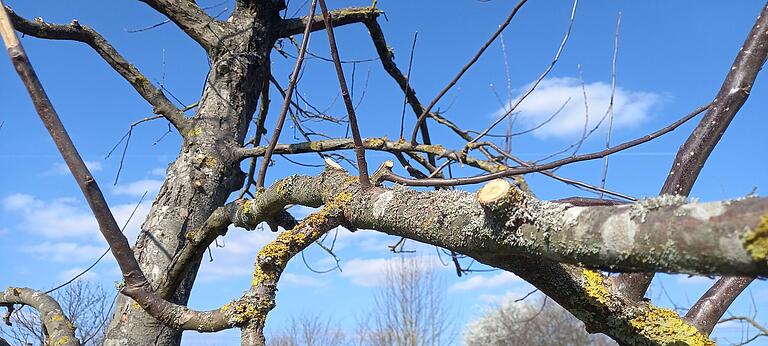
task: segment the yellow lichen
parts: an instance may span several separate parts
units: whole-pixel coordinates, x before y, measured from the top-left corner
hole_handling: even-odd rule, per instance
[[[148,80],[144,77],[143,76],[139,76],[134,79],[135,80],[133,81],[141,87],[146,87],[150,84]]]
[[[698,346],[711,345],[715,345],[715,343],[695,328],[687,323],[676,313],[669,309],[650,306],[646,312],[635,317],[629,321],[630,325],[634,328],[636,332],[653,341],[659,345],[694,345]]]
[[[189,130],[187,134],[188,137],[192,137],[200,135],[202,132],[202,128],[198,125],[196,125]]]
[[[62,336],[61,336],[52,341],[50,344],[56,346],[60,346],[67,345],[73,343],[70,337],[66,335]]]
[[[610,294],[605,286],[602,274],[594,270],[584,269],[582,273],[585,279],[585,288],[587,295],[594,299],[601,305],[607,305]]]
[[[320,151],[323,149],[323,145],[319,142],[310,142],[309,145],[310,149],[314,151]]]
[[[317,227],[325,222],[330,210],[337,210],[352,199],[352,194],[348,192],[340,192],[318,212],[311,214],[291,230],[286,231],[280,234],[276,239],[265,246],[259,252],[257,258],[262,259],[269,259],[270,267],[266,272],[259,263],[254,270],[252,283],[253,288],[266,282],[272,282],[276,281],[278,273],[284,269],[289,259],[297,252],[296,250],[302,248],[319,236],[320,231]],[[301,232],[305,227],[311,229],[311,233]]]
[[[371,138],[366,141],[369,146],[373,148],[382,148],[384,147],[386,143],[384,139],[375,138]]]
[[[768,214],[761,216],[760,221],[756,227],[745,234],[743,243],[747,251],[755,261],[764,261],[768,260]]]
[[[55,314],[51,317],[51,321],[54,322],[56,322],[61,321],[65,319],[63,315],[59,314]]]
[[[251,206],[253,203],[253,201],[251,200],[247,200],[243,202],[242,207],[243,212],[246,213],[250,212],[251,208]]]

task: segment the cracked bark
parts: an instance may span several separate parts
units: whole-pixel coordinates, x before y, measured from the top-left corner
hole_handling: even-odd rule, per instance
[[[630,205],[614,206],[578,207],[538,200],[512,188],[505,202],[483,206],[472,193],[453,191],[419,192],[404,187],[361,189],[356,178],[337,170],[328,170],[317,177],[295,176],[281,180],[252,200],[240,205],[231,204],[231,208],[242,208],[242,212],[232,213],[235,226],[256,227],[263,212],[291,204],[319,207],[344,192],[353,195],[345,213],[346,218],[352,227],[372,229],[438,246],[471,256],[483,263],[513,272],[541,289],[583,320],[592,332],[603,332],[626,344],[651,344],[663,342],[711,342],[672,311],[655,307],[646,302],[636,302],[625,298],[597,272],[554,261],[562,261],[596,268],[629,271],[697,272],[710,274],[749,273],[760,275],[768,274],[768,262],[749,250],[746,233],[761,230],[760,222],[768,211],[768,200],[755,198],[717,203],[687,203],[681,199],[667,196]],[[687,238],[670,233],[687,234]]]
[[[278,7],[263,6],[240,6],[233,14],[231,32],[218,42],[210,58],[211,68],[197,114],[193,117],[178,157],[168,168],[166,178],[144,224],[134,250],[141,266],[156,290],[169,292],[171,302],[186,305],[200,262],[202,252],[195,253],[183,271],[178,271],[182,278],[168,278],[163,284],[168,287],[157,287],[157,282],[172,264],[172,258],[185,246],[187,233],[202,226],[217,207],[223,205],[230,193],[243,186],[244,173],[239,169],[239,162],[232,153],[232,148],[242,146],[263,82],[267,66],[266,60],[276,38],[278,18]],[[131,299],[121,295],[116,303],[115,314],[108,328],[105,345],[179,345],[182,331],[168,328],[133,304]]]

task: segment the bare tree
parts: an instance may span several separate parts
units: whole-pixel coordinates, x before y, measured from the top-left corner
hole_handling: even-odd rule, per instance
[[[28,20],[7,7],[0,15],[0,34],[36,108],[81,189],[122,272],[123,281],[105,345],[179,345],[183,330],[210,332],[239,327],[243,345],[264,345],[263,325],[275,303],[278,281],[289,260],[336,226],[372,229],[450,250],[460,274],[463,270],[458,256],[468,256],[477,261],[517,274],[583,321],[590,332],[603,332],[622,344],[712,344],[708,336],[731,302],[755,277],[768,275],[768,198],[753,198],[705,203],[690,202],[686,198],[706,160],[745,101],[768,54],[768,7],[764,7],[714,100],[653,133],[599,151],[535,163],[527,162],[483,139],[499,123],[514,112],[516,104],[482,132],[459,128],[446,113],[433,110],[445,94],[466,74],[527,3],[521,0],[476,54],[426,106],[419,100],[412,84],[396,64],[378,20],[381,13],[374,5],[328,11],[324,0],[311,0],[306,17],[284,18],[280,14],[287,4],[280,0],[238,0],[226,19],[210,15],[193,1],[142,0],[188,35],[205,52],[210,66],[202,95],[195,107],[181,109],[95,30],[76,20],[68,24],[52,24],[40,18]],[[133,248],[122,234],[100,190],[47,97],[13,28],[30,37],[81,42],[92,48],[150,104],[154,112],[175,128],[183,141]],[[534,197],[522,176],[528,173],[556,174],[550,170],[583,161],[597,159],[646,143],[672,131],[702,112],[706,113],[677,155],[660,197],[631,203],[579,198],[548,202]],[[402,90],[416,120],[410,137],[392,141],[380,134],[361,134],[346,84],[340,53],[332,30],[344,24],[367,28],[383,69]],[[186,306],[205,249],[231,225],[252,229],[264,222],[276,231],[279,226],[287,229],[256,255],[252,286],[232,302],[210,311],[197,311]],[[293,100],[311,32],[327,31],[330,55],[337,74],[352,137],[321,138],[307,128],[307,120],[340,121]],[[725,276],[682,317],[642,299],[653,272],[688,273]],[[54,298],[33,289],[13,287],[0,294],[0,306],[28,305],[39,311],[48,334],[47,342],[59,345],[80,345],[68,317]],[[270,117],[269,90],[275,79],[271,74],[270,53],[282,47],[277,41],[301,34],[296,63],[285,90],[279,113]],[[325,159],[326,169],[314,175],[285,177],[265,185],[274,155],[289,155],[312,152]],[[464,143],[453,150],[434,143],[429,126],[444,126]],[[365,153],[372,150],[390,153],[403,168],[395,168],[392,161],[383,162],[376,171],[368,172]],[[351,174],[331,158],[345,159],[330,152],[354,149],[358,176]],[[298,223],[285,209],[290,204],[323,208]],[[290,119],[304,142],[279,143],[284,122]],[[524,94],[529,96],[557,62],[570,33],[570,26],[552,62]],[[401,317],[382,316],[382,327],[397,321],[411,325],[410,333],[423,329],[406,314]],[[479,169],[481,173],[453,177],[452,162]],[[476,183],[486,183],[476,194],[447,188]],[[642,274],[607,277],[596,269]],[[273,138],[264,146],[260,141],[269,126]],[[582,187],[605,193],[606,189],[580,182]],[[435,187],[439,191],[427,191],[403,186]],[[240,189],[239,197],[229,203],[230,196]],[[570,24],[578,7],[574,0]],[[431,334],[442,327],[426,327]],[[250,160],[248,172],[240,170]]]
[[[540,299],[532,300],[526,300],[514,299],[510,297],[494,308],[487,311],[484,315],[470,323],[464,333],[464,341],[466,345],[471,346],[488,345],[493,346],[525,344],[530,345],[550,345],[554,346],[579,345],[609,346],[617,344],[605,335],[590,335],[586,330],[583,323],[570,313],[555,302],[545,297]]]
[[[79,279],[53,293],[53,297],[60,303],[64,313],[77,328],[75,334],[83,345],[102,345],[112,302],[112,297],[101,285],[85,280]],[[47,334],[37,311],[27,308],[23,308],[14,312],[10,317],[12,328],[0,329],[0,335],[6,336],[8,340],[19,345],[46,345]]]
[[[305,313],[298,316],[293,316],[288,324],[281,332],[272,335],[268,342],[269,345],[276,346],[297,346],[301,345],[310,346],[338,346],[347,344],[347,337],[343,331],[336,325],[331,318],[321,314]]]
[[[397,262],[389,262],[386,272],[385,284],[376,290],[373,307],[366,321],[362,321],[358,333],[358,337],[363,345],[382,346],[388,345],[409,346],[448,345],[454,338],[451,332],[452,319],[448,302],[445,296],[446,289],[444,281],[439,279],[432,263],[426,257],[401,256]]]

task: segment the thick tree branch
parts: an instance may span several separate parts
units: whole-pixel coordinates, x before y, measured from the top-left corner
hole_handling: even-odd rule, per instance
[[[642,270],[643,266],[666,271],[754,270],[764,274],[768,269],[765,259],[753,259],[742,240],[746,227],[758,229],[756,219],[768,211],[768,199],[753,199],[717,204],[678,204],[680,200],[651,200],[627,206],[595,207],[577,207],[540,201],[510,187],[496,199],[480,198],[466,192],[451,191],[419,192],[399,187],[392,189],[376,187],[363,191],[355,178],[342,171],[330,169],[317,177],[293,176],[280,181],[258,195],[258,199],[245,202],[233,223],[245,227],[256,227],[264,209],[289,204],[317,207],[345,194],[352,194],[344,217],[351,227],[373,229],[442,247],[472,256],[487,264],[513,271],[541,288],[583,319],[593,331],[605,332],[624,342],[642,342],[634,338],[660,343],[660,339],[677,341],[708,340],[671,311],[625,300],[596,272],[554,263],[551,259],[615,270]],[[670,233],[669,226],[693,235],[685,239]],[[663,334],[654,334],[656,323],[670,328],[655,329]]]
[[[669,174],[661,190],[662,194],[681,195],[685,196],[689,194],[706,161],[733,119],[749,96],[752,86],[768,55],[768,33],[765,29],[768,25],[768,5],[765,5],[740,50],[711,106],[692,133],[678,151]],[[701,330],[706,333],[711,332],[717,321],[724,313],[730,304],[712,304],[707,302],[713,299],[731,301],[752,281],[741,278],[722,277],[688,312],[686,318],[690,320]],[[653,273],[624,274],[616,278],[618,286],[623,287],[628,297],[639,300],[643,297],[653,277]],[[709,311],[699,311],[705,308]]]
[[[148,102],[153,106],[153,113],[163,115],[183,135],[187,134],[189,122],[182,112],[168,99],[160,89],[155,87],[138,69],[117,52],[113,46],[102,36],[92,28],[79,24],[76,20],[67,25],[61,24],[52,24],[41,21],[30,21],[17,15],[12,9],[6,7],[15,29],[24,34],[45,39],[78,41],[87,44],[93,49],[117,72]]]
[[[220,22],[206,14],[194,1],[152,0],[140,0],[162,14],[172,21],[189,36],[200,44],[207,52],[217,45],[220,38],[224,36]]]
[[[685,199],[667,196],[645,200],[632,205],[581,207],[538,200],[498,180],[486,185],[501,184],[504,193],[491,200],[476,198],[471,193],[454,191],[421,192],[400,188],[376,188],[373,192],[357,194],[350,204],[349,222],[355,227],[373,229],[463,252],[513,253],[615,271],[637,271],[648,270],[678,273],[768,275],[768,264],[763,246],[768,227],[768,219],[761,219],[768,211],[768,199],[752,198],[727,202],[687,203]],[[260,203],[249,203],[235,221],[236,225],[256,227],[249,215],[262,215],[258,208],[275,203],[303,205],[317,207],[337,193],[359,189],[349,175],[332,171],[317,177],[294,176],[279,182],[272,192],[265,192]]]
[[[366,22],[370,20],[374,20],[384,12],[377,9],[369,7],[351,7],[342,9],[334,10],[329,12],[331,24],[335,27],[356,23]],[[304,30],[310,17],[305,16],[298,18],[294,18],[283,20],[281,27],[277,37],[288,37],[294,35],[301,34]],[[316,31],[325,29],[322,15],[312,17],[312,23],[310,27],[310,31]]]
[[[24,288],[10,287],[0,294],[0,306],[5,306],[11,309],[14,304],[21,304],[30,306],[38,311],[41,320],[44,328],[47,332],[46,344],[52,345],[71,346],[79,346],[80,342],[75,336],[75,329],[70,320],[64,313],[58,302],[48,295],[40,291],[28,288]]]

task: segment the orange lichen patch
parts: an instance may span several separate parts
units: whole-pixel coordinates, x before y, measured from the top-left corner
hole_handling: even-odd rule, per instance
[[[705,335],[700,332],[694,327],[685,322],[678,314],[669,309],[650,306],[646,312],[637,316],[629,321],[630,325],[640,334],[660,345],[687,345],[704,346],[715,345],[715,343]]]

